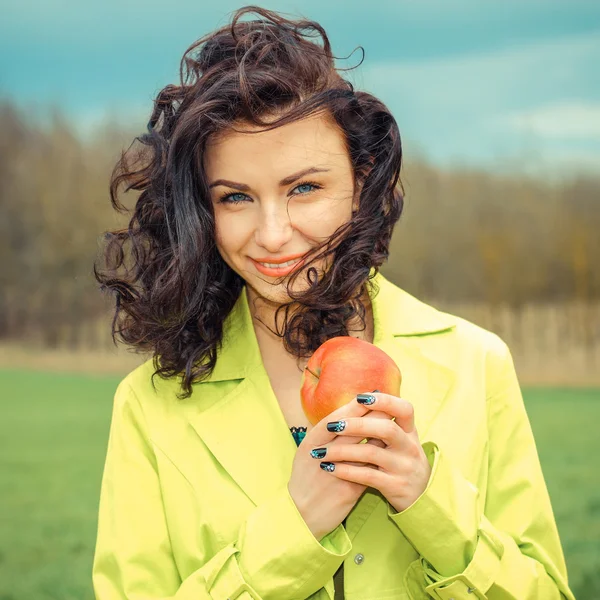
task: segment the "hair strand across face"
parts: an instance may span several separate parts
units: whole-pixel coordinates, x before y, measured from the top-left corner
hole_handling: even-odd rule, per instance
[[[102,256],[104,267],[94,264],[94,274],[102,289],[115,295],[112,335],[141,351],[153,353],[156,376],[167,377],[182,375],[183,398],[191,395],[193,382],[205,379],[215,366],[225,321],[246,282],[223,261],[216,247],[214,212],[201,158],[209,137],[235,128],[236,123],[246,123],[268,129],[324,112],[342,132],[360,195],[357,212],[335,235],[309,254],[315,259],[330,256],[331,266],[319,279],[309,257],[306,267],[288,278],[289,303],[277,308],[287,316],[280,335],[287,351],[298,357],[309,357],[320,344],[332,337],[348,334],[347,323],[357,315],[364,321],[365,309],[358,300],[364,296],[372,267],[377,272],[388,256],[392,232],[403,211],[403,194],[400,179],[402,152],[398,125],[387,107],[372,95],[356,90],[336,70],[328,37],[320,24],[306,19],[290,20],[275,12],[253,5],[236,10],[230,23],[199,39],[186,50],[180,64],[180,85],[169,84],[157,94],[146,132],[133,140],[141,145],[122,153],[112,172],[109,191],[114,210],[125,211],[119,199],[119,187],[140,192],[126,230],[107,231]],[[303,273],[309,285],[301,292],[293,293],[294,280]],[[261,18],[244,22],[240,18],[251,11]],[[298,302],[302,309],[290,315],[289,306]],[[323,45],[311,40],[317,33]]]

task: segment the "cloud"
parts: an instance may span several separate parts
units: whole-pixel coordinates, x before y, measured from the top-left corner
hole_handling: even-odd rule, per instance
[[[572,101],[521,111],[516,111],[500,117],[497,120],[499,126],[507,126],[515,131],[534,134],[539,136],[551,138],[600,139],[600,103],[595,104],[578,101]]]
[[[600,151],[600,81],[590,76],[600,62],[600,31],[596,35],[580,34],[484,52],[450,57],[372,62],[366,61],[357,71],[346,73],[359,89],[366,89],[384,101],[398,120],[407,159],[420,153],[441,164],[468,163],[500,168],[512,158],[524,167],[552,167],[558,163],[570,170],[597,168]],[[151,100],[129,102],[120,94],[111,111],[129,124],[143,129],[151,111]],[[75,111],[81,135],[88,135],[100,128],[109,115],[98,107],[87,106]]]
[[[398,100],[416,95],[429,106],[463,108],[469,114],[473,107],[502,107],[513,104],[516,108],[535,97],[535,105],[548,96],[561,97],[566,93],[574,97],[580,91],[589,91],[592,86],[600,93],[600,85],[590,83],[590,74],[596,71],[600,57],[600,30],[595,32],[561,37],[553,40],[520,45],[489,52],[437,58],[427,60],[385,61],[361,67],[365,84],[372,88],[395,94]]]
[[[569,36],[482,53],[435,59],[385,62],[363,66],[356,82],[357,88],[366,89],[382,99],[397,119],[404,139],[418,140],[427,155],[443,163],[462,161],[491,164],[498,162],[502,157],[521,154],[552,156],[557,149],[556,138],[568,135],[570,143],[568,149],[575,161],[597,154],[600,96],[600,80],[590,77],[600,62],[600,32]]]

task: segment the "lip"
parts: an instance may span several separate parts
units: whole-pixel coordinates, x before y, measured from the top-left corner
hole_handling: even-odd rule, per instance
[[[296,269],[300,268],[304,262],[304,260],[300,258],[297,262],[291,265],[284,267],[279,268],[267,267],[261,264],[257,261],[251,258],[250,260],[252,261],[258,271],[268,276],[277,277],[285,276],[289,274]],[[294,260],[290,258],[286,260]],[[280,262],[286,262],[285,260]]]
[[[269,263],[282,263],[297,259],[302,257],[306,253],[297,253],[299,254],[285,256],[285,257],[276,258],[270,257],[262,257],[258,259],[252,259],[258,262]]]

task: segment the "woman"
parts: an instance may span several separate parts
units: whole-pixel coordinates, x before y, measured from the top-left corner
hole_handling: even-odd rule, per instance
[[[183,56],[181,86],[169,85],[159,93],[146,135],[136,138],[147,148],[132,160],[124,154],[110,184],[115,208],[119,184],[141,191],[128,230],[113,232],[105,252],[106,270],[95,269],[98,280],[117,295],[114,328],[128,344],[152,352],[153,357],[125,377],[116,391],[101,492],[93,582],[98,600],[203,599],[377,599],[408,598],[572,599],[555,521],[509,349],[496,335],[417,300],[378,273],[403,206],[399,177],[402,155],[398,126],[387,108],[370,94],[356,91],[335,70],[328,38],[317,22],[288,20],[271,11],[252,6],[238,10],[230,24],[193,44]],[[368,390],[312,427],[300,406],[299,387],[306,360],[326,339],[350,334],[383,348],[403,371],[402,398]],[[323,47],[304,38],[315,31],[323,37]],[[239,17],[252,10],[262,19],[244,22]]]

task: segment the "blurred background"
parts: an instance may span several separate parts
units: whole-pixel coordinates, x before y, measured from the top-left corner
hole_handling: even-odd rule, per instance
[[[512,349],[565,552],[570,584],[578,600],[600,599],[600,444],[596,426],[600,419],[600,4],[597,0],[506,0],[489,4],[475,0],[379,1],[283,1],[261,2],[260,6],[319,21],[328,33],[340,68],[348,69],[365,60],[344,75],[357,87],[379,96],[396,116],[403,139],[406,209],[395,231],[391,256],[381,272],[402,288],[441,309],[459,315],[499,334]],[[157,91],[178,78],[180,56],[194,40],[224,24],[244,2],[105,0],[101,3],[69,0],[1,0],[0,45],[0,460],[0,600],[92,599],[91,566],[95,541],[98,500],[114,391],[121,378],[148,357],[111,343],[109,302],[98,290],[91,271],[105,231],[126,225],[127,217],[113,212],[108,195],[109,174],[119,155],[145,129]]]

